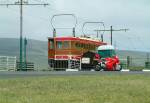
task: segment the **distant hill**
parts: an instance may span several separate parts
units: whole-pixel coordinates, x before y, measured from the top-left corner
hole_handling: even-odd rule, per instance
[[[136,51],[122,50],[117,50],[116,52],[119,57],[122,58],[127,58],[127,56],[131,56],[130,57],[139,59],[142,58],[146,58],[147,54],[146,52]]]
[[[131,60],[130,58],[131,61],[131,65],[134,66],[138,67],[136,66],[145,67],[145,63],[147,60],[147,53],[146,52],[134,51],[119,50],[118,49],[117,54],[119,57],[122,63],[123,62],[127,62],[122,59],[127,59],[127,56],[130,56]]]
[[[27,53],[28,57],[27,60],[31,62],[34,62],[35,64],[36,69],[47,69],[48,67],[47,50],[47,42],[45,41],[32,40],[28,40]],[[0,38],[0,56],[17,56],[17,57],[19,61],[19,39],[7,38]],[[144,58],[142,57],[146,58],[146,53],[144,52],[132,51],[118,50],[117,53],[118,54],[120,58],[127,58],[125,57],[130,56],[134,58]]]
[[[30,62],[34,62],[35,64],[35,68],[38,69],[44,69],[48,68],[47,52],[47,42],[43,41],[33,40],[28,40],[27,53],[27,60]],[[19,39],[5,38],[0,38],[0,56],[17,56],[17,57],[19,61]]]

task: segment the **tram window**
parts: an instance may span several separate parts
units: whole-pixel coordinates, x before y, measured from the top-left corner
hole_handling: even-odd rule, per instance
[[[57,43],[57,49],[62,49],[62,42],[61,41],[57,41],[56,45]]]
[[[91,45],[91,49],[94,50],[94,45]]]
[[[81,47],[82,48],[84,48],[84,44],[82,42]]]
[[[81,43],[79,43],[79,48],[82,48]]]
[[[95,50],[95,45],[93,45],[92,49]]]
[[[86,44],[86,49],[88,49],[88,44]]]
[[[83,46],[84,50],[86,47],[85,43]]]
[[[54,42],[52,41],[50,41],[50,49],[53,49],[54,47]]]
[[[79,44],[77,43],[75,43],[76,48],[79,48]]]
[[[87,46],[88,50],[90,47],[88,43]]]
[[[80,48],[81,47],[80,43],[77,43],[75,44],[76,48]]]
[[[96,50],[96,45],[94,45],[94,50]]]
[[[98,46],[96,46],[96,50],[98,50]]]
[[[89,48],[91,51],[91,44],[89,44]]]
[[[69,48],[69,42],[68,41],[64,41],[64,45],[62,46],[66,49]]]

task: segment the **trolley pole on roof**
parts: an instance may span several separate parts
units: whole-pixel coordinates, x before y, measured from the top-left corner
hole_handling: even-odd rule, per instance
[[[106,30],[94,30],[97,32],[106,31],[110,31],[111,33],[110,32],[111,36],[110,38],[111,44],[112,46],[113,40],[113,32],[116,31],[125,31],[125,32],[129,30],[130,29],[119,29],[117,30],[113,29],[113,26],[110,26],[110,29]]]
[[[0,4],[0,6],[6,6],[15,5],[19,5],[20,7],[20,56],[19,60],[20,58],[19,70],[22,70],[23,68],[23,55],[22,50],[23,52],[23,45],[22,47],[23,42],[22,44],[23,29],[23,5],[31,6],[35,6],[38,5],[36,6],[41,5],[45,6],[50,5],[48,3],[38,4],[33,4],[35,3],[31,4],[33,3],[29,4],[28,1],[20,0],[19,1],[14,3],[15,4],[8,4],[10,3],[4,4]]]

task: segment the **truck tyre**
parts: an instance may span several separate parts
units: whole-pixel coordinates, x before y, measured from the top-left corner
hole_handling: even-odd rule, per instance
[[[121,71],[122,70],[122,66],[121,65],[117,65],[116,67],[116,71]]]
[[[100,71],[100,66],[98,65],[95,66],[95,71]]]

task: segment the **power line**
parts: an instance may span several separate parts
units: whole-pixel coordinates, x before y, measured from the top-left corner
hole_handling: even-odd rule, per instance
[[[23,28],[23,6],[25,5],[30,6],[34,6],[41,5],[45,6],[50,5],[48,3],[44,3],[42,4],[38,3],[34,4],[36,3],[30,3],[29,5],[28,1],[18,0],[20,1],[18,1],[14,3],[4,3],[6,4],[1,3],[0,6],[8,6],[6,7],[14,5],[20,6],[20,65],[19,69],[22,70],[23,69],[22,66],[23,63],[21,62],[23,62],[22,57],[23,56],[22,51],[22,42]]]
[[[32,0],[40,3],[46,3],[44,1],[40,0]]]
[[[44,17],[38,16],[37,15],[35,19],[34,17],[34,20],[37,19],[44,21],[47,21],[45,22],[49,21],[49,19]],[[11,9],[13,8],[7,10],[10,10],[8,11],[16,15],[18,12],[17,13],[16,9]],[[30,13],[30,14],[27,13],[26,17],[29,18],[33,19],[33,17],[34,15]],[[16,17],[15,19],[17,19]]]
[[[114,27],[110,26],[110,29],[106,30],[94,30],[98,33],[101,31],[105,31],[103,32],[108,31],[112,32],[111,33],[111,46],[113,41],[112,33],[115,31],[125,31],[125,32],[129,30],[130,29],[120,29],[116,30],[112,28]]]

